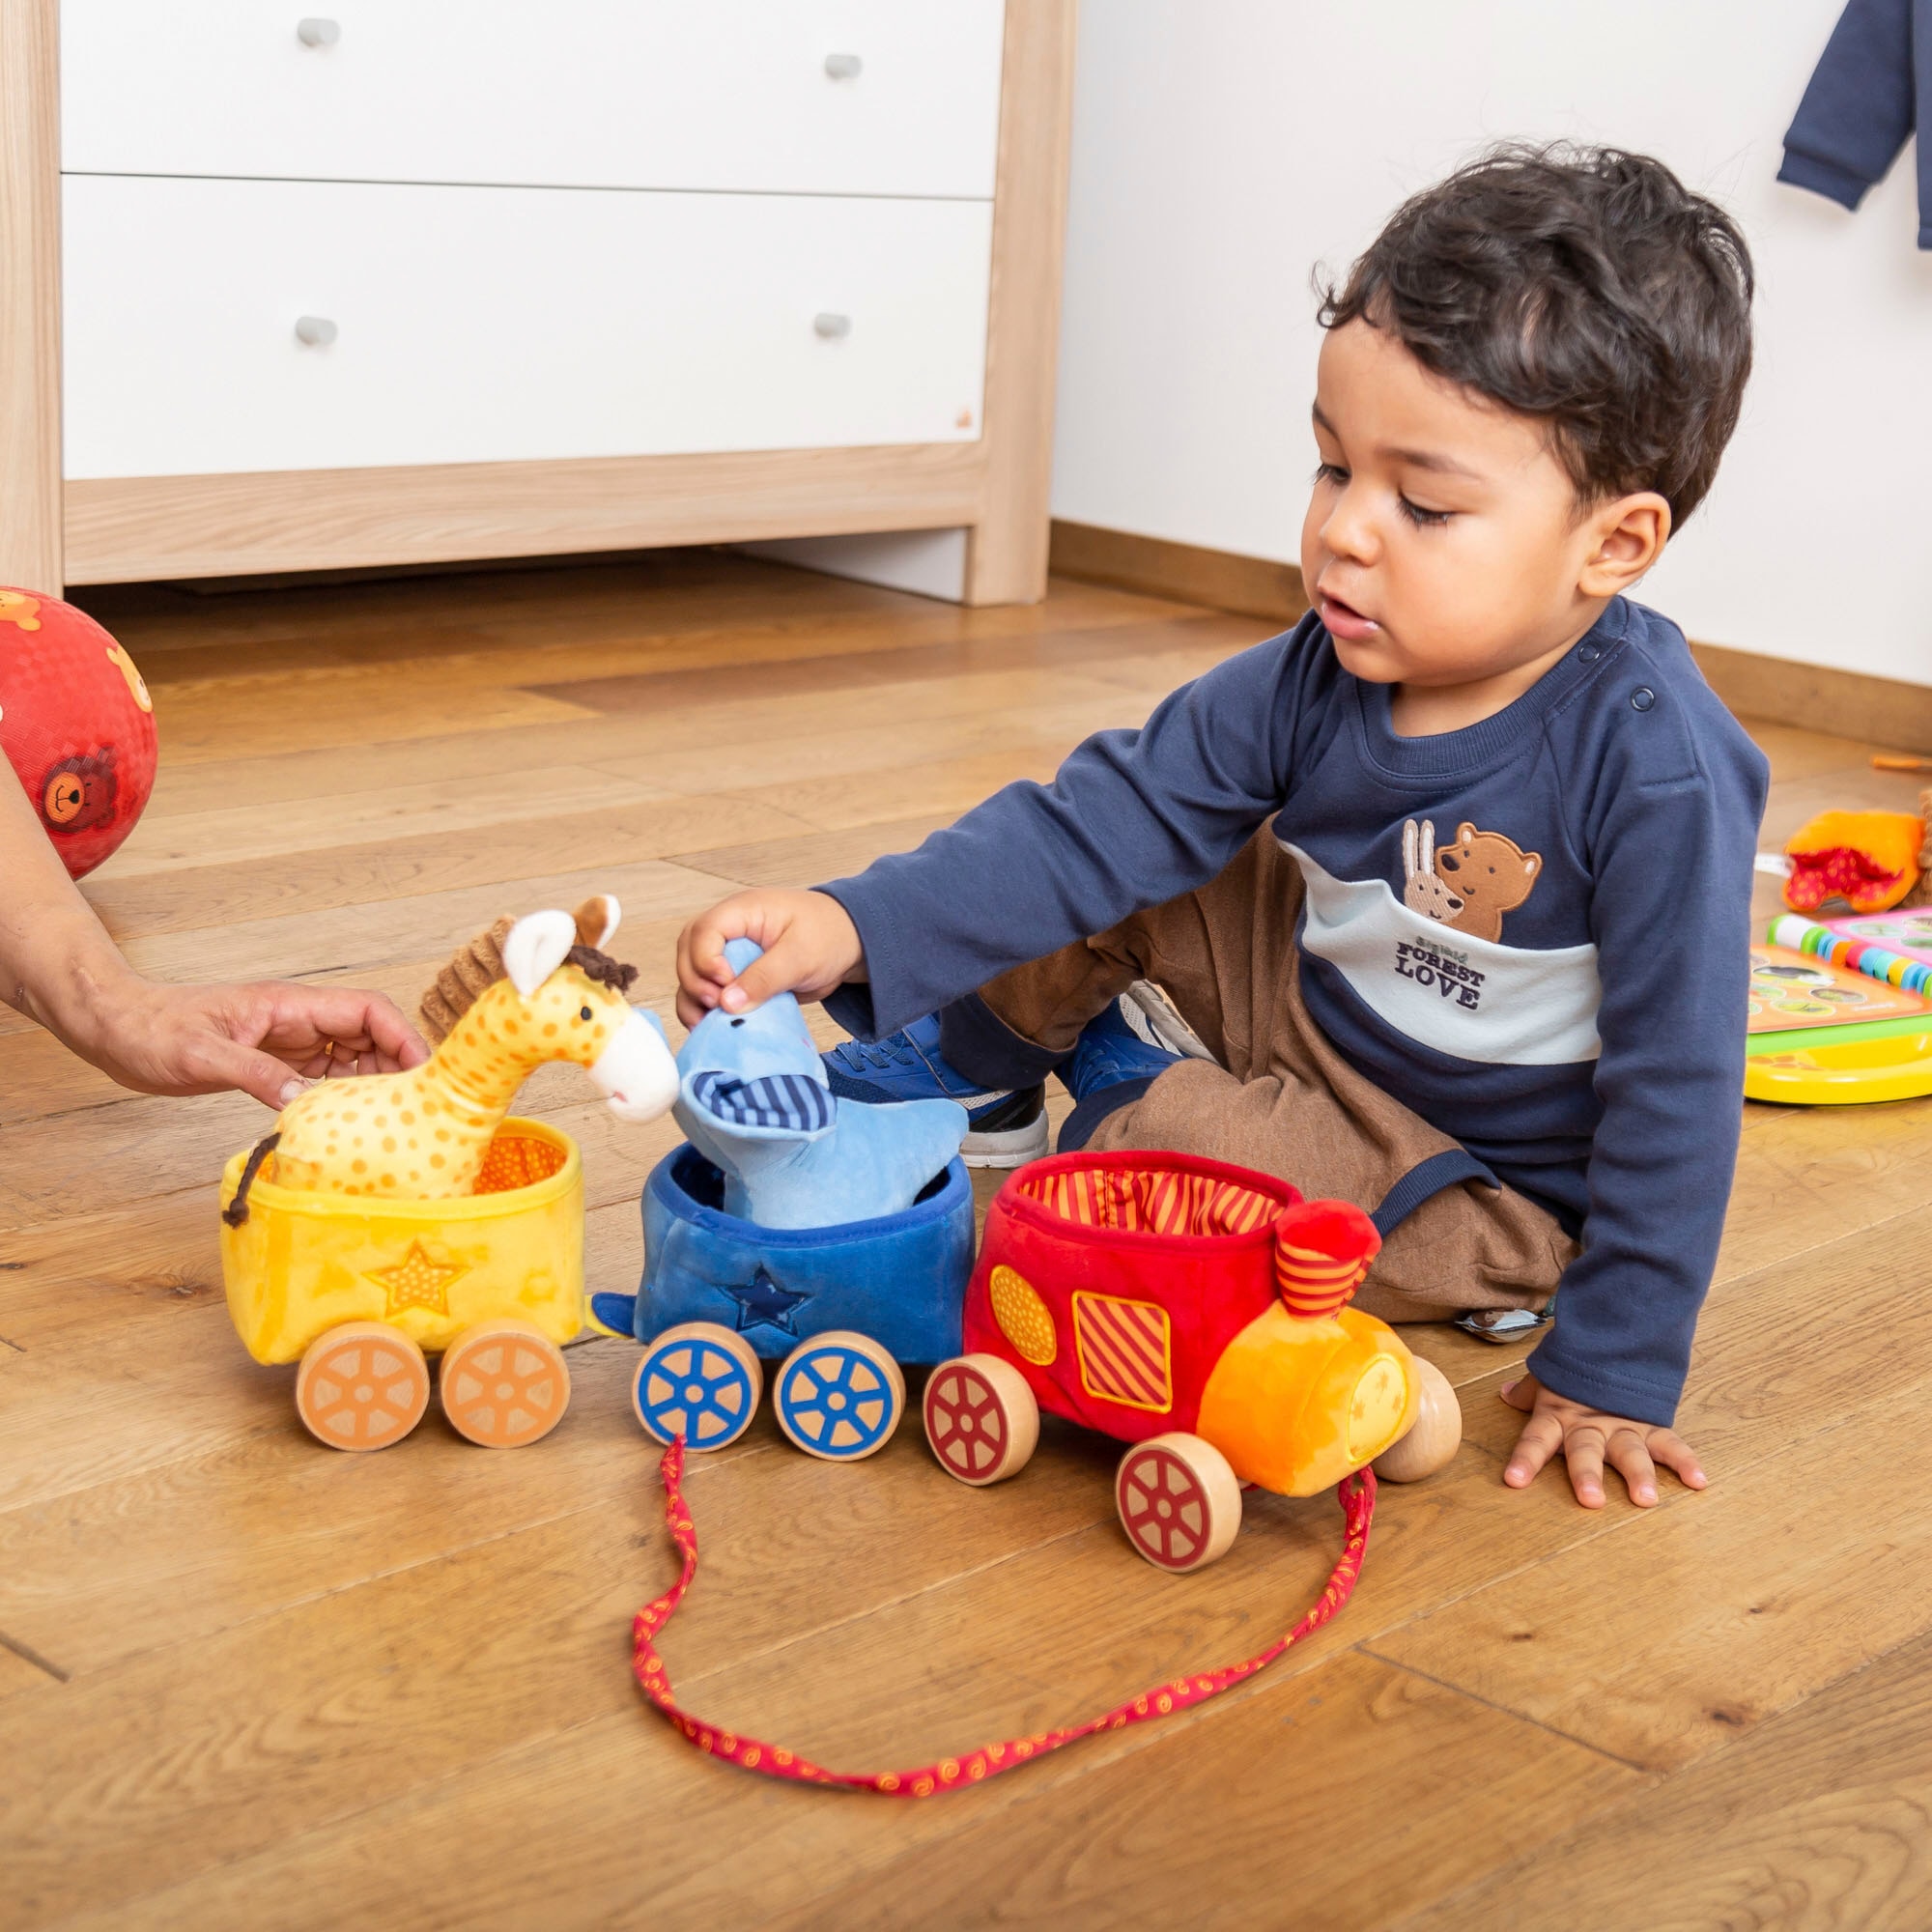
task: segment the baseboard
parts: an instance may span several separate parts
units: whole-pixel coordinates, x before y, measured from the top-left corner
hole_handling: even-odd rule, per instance
[[[1878,745],[1920,752],[1932,750],[1932,687],[1692,641],[1692,653],[1711,687],[1737,716],[1784,724]],[[1299,571],[1293,565],[1056,519],[1052,526],[1051,570],[1061,576],[1105,583],[1162,598],[1293,622],[1308,608]]]
[[[1711,687],[1737,716],[1796,725],[1867,743],[1921,753],[1932,750],[1932,687],[1776,658],[1692,641],[1691,651]]]
[[[1293,623],[1308,609],[1300,573],[1294,565],[1055,519],[1051,526],[1050,572],[1058,575],[1141,592],[1149,595]]]

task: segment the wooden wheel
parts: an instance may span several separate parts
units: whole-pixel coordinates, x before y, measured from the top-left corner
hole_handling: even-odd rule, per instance
[[[903,1412],[905,1393],[899,1366],[880,1345],[855,1331],[829,1331],[801,1344],[784,1361],[774,1382],[774,1414],[785,1435],[804,1452],[828,1461],[854,1462],[873,1454],[890,1439]]]
[[[641,1426],[655,1440],[667,1444],[681,1435],[691,1450],[720,1450],[739,1438],[754,1418],[763,1384],[763,1369],[752,1346],[733,1331],[712,1322],[682,1323],[661,1332],[647,1346],[632,1381],[632,1406]]]
[[[425,1413],[430,1392],[429,1371],[421,1350],[403,1332],[380,1321],[355,1321],[330,1329],[309,1346],[298,1370],[295,1403],[302,1422],[321,1442],[342,1450],[363,1452],[384,1449],[406,1436]]]
[[[1201,1436],[1174,1432],[1138,1444],[1127,1450],[1117,1470],[1116,1500],[1122,1523],[1136,1550],[1155,1566],[1176,1573],[1188,1573],[1214,1561],[1229,1549],[1240,1526],[1240,1486],[1223,1454]]]
[[[1443,1372],[1432,1362],[1416,1355],[1414,1362],[1421,1385],[1417,1415],[1409,1430],[1372,1464],[1378,1479],[1399,1483],[1414,1482],[1436,1473],[1454,1458],[1462,1438],[1463,1426],[1459,1399]]]
[[[1023,1468],[1037,1446],[1038,1405],[1024,1378],[1009,1363],[991,1354],[974,1353],[940,1364],[928,1378],[922,1406],[927,1441],[946,1473],[970,1486],[986,1486],[1008,1478]]]
[[[466,1330],[442,1356],[438,1386],[450,1425],[470,1441],[491,1448],[517,1448],[539,1440],[559,1423],[570,1400],[570,1377],[561,1350],[532,1323],[501,1319]]]

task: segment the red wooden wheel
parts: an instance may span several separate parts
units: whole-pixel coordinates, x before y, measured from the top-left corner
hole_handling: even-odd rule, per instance
[[[330,1329],[309,1346],[297,1374],[296,1402],[302,1422],[318,1439],[334,1448],[363,1452],[386,1448],[409,1434],[424,1414],[429,1398],[430,1375],[420,1348],[400,1330],[379,1321],[355,1321]]]
[[[460,1435],[483,1447],[519,1448],[542,1438],[560,1421],[570,1398],[570,1377],[561,1350],[533,1324],[514,1319],[486,1322],[465,1332],[442,1356],[439,1383],[445,1415]]]
[[[928,1378],[922,1407],[928,1443],[948,1474],[971,1486],[986,1486],[1017,1473],[1030,1459],[1037,1443],[1038,1408],[1031,1388],[1013,1366],[990,1354],[972,1354],[942,1363]]]
[[[1223,1555],[1238,1531],[1241,1512],[1239,1485],[1222,1453],[1199,1436],[1175,1432],[1130,1447],[1118,1466],[1115,1496],[1122,1526],[1137,1551],[1155,1566],[1179,1574],[1198,1569]]]

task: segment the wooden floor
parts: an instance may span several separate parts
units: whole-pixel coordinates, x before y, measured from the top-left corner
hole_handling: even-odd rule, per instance
[[[434,1416],[399,1449],[363,1459],[319,1449],[293,1416],[290,1373],[251,1365],[227,1323],[216,1264],[213,1183],[224,1156],[264,1127],[251,1102],[133,1099],[0,1012],[0,1924],[195,1928],[977,1925],[1614,1928],[1932,1926],[1932,1496],[1921,1448],[1932,1382],[1932,1103],[1850,1112],[1748,1110],[1741,1176],[1682,1421],[1715,1477],[1708,1493],[1586,1515],[1553,1475],[1517,1495],[1497,1480],[1514,1426],[1494,1394],[1519,1356],[1434,1329],[1418,1343],[1461,1383],[1469,1435],[1449,1472],[1383,1499],[1355,1601],[1322,1635],[1212,1707],[1081,1746],[980,1789],[917,1804],[773,1786],[696,1756],[639,1700],[627,1672],[628,1619],[673,1576],[648,1451],[623,1397],[628,1347],[596,1341],[573,1352],[576,1403],[556,1435],[515,1456],[466,1448]],[[248,593],[129,591],[92,596],[156,688],[165,761],[148,818],[88,891],[135,961],[164,978],[280,975],[378,984],[412,1004],[436,962],[491,917],[615,889],[645,997],[663,1006],[680,920],[739,882],[814,882],[898,847],[1254,639],[1264,624],[1065,583],[1043,608],[972,612],[713,554],[631,565]],[[850,1767],[889,1767],[1085,1716],[1164,1677],[1256,1651],[1311,1599],[1338,1543],[1334,1504],[1253,1496],[1235,1551],[1194,1579],[1162,1577],[1129,1553],[1112,1519],[1109,1445],[1054,1429],[1021,1480],[983,1493],[943,1480],[913,1428],[874,1461],[841,1471],[793,1454],[766,1422],[688,1482],[706,1566],[666,1650],[687,1700],[717,1719]],[[575,1072],[550,1068],[536,1097],[585,1145],[592,1286],[635,1284],[639,1183],[672,1132],[616,1124]],[[1859,746],[1772,726],[1774,837],[1826,803],[1912,803],[1911,781],[1874,778]]]

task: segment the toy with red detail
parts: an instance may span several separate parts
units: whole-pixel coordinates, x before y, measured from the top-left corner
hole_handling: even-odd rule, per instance
[[[12,765],[71,876],[78,878],[104,862],[128,837],[148,801],[156,772],[156,738],[148,688],[125,649],[92,618],[67,603],[16,588],[0,588],[0,753]]]
[[[1040,1408],[1129,1443],[1115,1487],[1122,1522],[1138,1552],[1160,1568],[1189,1572],[1223,1554],[1238,1530],[1243,1483],[1287,1495],[1312,1495],[1373,1463],[1383,1477],[1408,1481],[1439,1469],[1461,1442],[1460,1409],[1448,1381],[1381,1321],[1348,1307],[1381,1242],[1369,1217],[1346,1202],[1305,1202],[1291,1184],[1240,1168],[1175,1153],[1070,1154],[1034,1163],[1012,1176],[992,1204],[963,1319],[965,1353],[933,1371],[923,1403],[927,1438],[947,1473],[977,1487],[1013,1476],[1033,1454]]]

